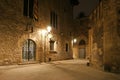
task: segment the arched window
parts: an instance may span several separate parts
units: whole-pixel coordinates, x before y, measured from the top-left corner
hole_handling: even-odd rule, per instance
[[[81,40],[79,43],[79,45],[86,45],[86,44],[85,40]]]
[[[30,39],[29,39],[25,41],[23,45],[22,52],[22,57],[23,61],[34,61],[35,59],[36,53],[35,55],[36,49],[36,45],[34,41]]]

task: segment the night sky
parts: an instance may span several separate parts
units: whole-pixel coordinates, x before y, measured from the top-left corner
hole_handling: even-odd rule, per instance
[[[99,0],[79,0],[79,5],[74,7],[74,12],[73,10],[74,18],[76,18],[80,12],[84,12],[87,17],[90,13],[96,6],[99,2]]]

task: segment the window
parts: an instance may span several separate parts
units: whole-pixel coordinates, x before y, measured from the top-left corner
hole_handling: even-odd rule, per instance
[[[24,16],[31,18],[37,21],[38,21],[38,0],[24,0],[23,13]],[[28,22],[26,26],[26,30],[25,31],[33,32],[33,24],[30,20],[30,22]]]
[[[28,17],[33,18],[33,8],[34,0],[24,0],[24,10],[23,8],[24,12],[23,10],[23,15]]]
[[[69,49],[68,43],[66,43],[66,52],[68,52],[68,47]]]
[[[118,14],[120,14],[120,10],[118,10]]]
[[[23,61],[34,61],[36,57],[36,45],[34,41],[30,39],[29,39],[25,41],[22,48],[22,57]]]
[[[50,51],[54,51],[54,42],[56,41],[50,40]]]
[[[58,18],[57,14],[53,11],[51,11],[50,16],[50,23],[52,27],[57,28],[57,24]]]
[[[79,43],[79,45],[86,45],[85,40],[81,40]]]

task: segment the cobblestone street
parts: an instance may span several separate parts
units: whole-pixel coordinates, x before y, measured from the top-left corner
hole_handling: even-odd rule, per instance
[[[80,60],[67,60],[63,61],[58,61],[47,63],[36,64],[22,65],[3,66],[0,66],[0,80],[120,80],[119,74],[116,74],[104,72],[94,69],[90,67],[86,66],[86,62],[88,61]]]

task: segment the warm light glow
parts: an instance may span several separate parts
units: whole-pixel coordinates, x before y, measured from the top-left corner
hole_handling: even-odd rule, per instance
[[[34,37],[33,40],[36,41],[36,37]]]
[[[38,34],[41,35],[41,30],[38,30]]]
[[[42,35],[46,35],[47,33],[47,31],[46,30],[42,30]]]
[[[77,39],[74,39],[73,42],[76,43],[77,41]]]
[[[52,34],[48,34],[48,38],[52,38],[54,36]]]
[[[48,33],[49,32],[52,30],[51,26],[48,26],[47,29]]]

